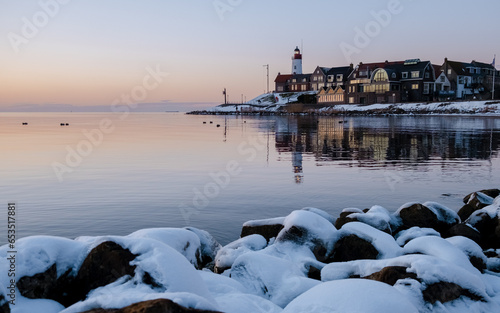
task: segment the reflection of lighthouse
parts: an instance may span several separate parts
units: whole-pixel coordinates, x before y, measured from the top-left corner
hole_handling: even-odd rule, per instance
[[[292,73],[293,75],[298,74],[302,74],[302,56],[300,50],[297,45],[295,51],[294,49],[294,54],[292,58]]]
[[[302,183],[303,176],[302,171],[303,173],[302,163],[303,159],[302,154],[303,148],[301,140],[301,136],[299,132],[297,135],[297,141],[295,147],[292,152],[292,163],[295,175],[295,181],[297,184]]]

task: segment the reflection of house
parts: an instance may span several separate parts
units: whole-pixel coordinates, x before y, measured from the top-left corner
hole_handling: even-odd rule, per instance
[[[417,59],[406,60],[406,61],[360,64],[354,70],[349,77],[346,88],[346,92],[348,103],[355,104],[390,103],[413,101],[428,101],[433,100],[435,77],[436,79],[435,68],[430,61],[421,61]]]

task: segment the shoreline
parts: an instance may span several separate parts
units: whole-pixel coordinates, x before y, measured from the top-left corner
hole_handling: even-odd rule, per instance
[[[393,312],[395,307],[411,312],[497,312],[500,308],[500,234],[496,231],[500,226],[500,189],[487,189],[468,194],[463,200],[464,205],[457,212],[436,202],[405,203],[393,214],[378,204],[366,209],[346,208],[336,217],[326,211],[310,207],[292,211],[286,216],[243,222],[240,238],[222,246],[206,231],[192,227],[140,229],[126,236],[83,236],[75,239],[47,236],[35,236],[18,239],[16,257],[24,262],[15,263],[15,281],[0,275],[0,312],[8,312],[15,307],[25,312],[42,311],[48,313],[98,313],[152,312],[159,305],[176,308],[183,312],[244,312],[249,307],[255,312],[281,313],[301,311],[297,309],[317,304],[329,311],[363,306],[365,312]],[[9,248],[5,245],[0,247],[0,263],[7,268]]]

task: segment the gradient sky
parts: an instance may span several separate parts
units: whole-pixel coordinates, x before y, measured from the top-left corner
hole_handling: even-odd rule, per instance
[[[291,0],[163,0],[132,1],[128,0],[49,0],[29,1],[0,0],[0,111],[16,109],[23,110],[36,108],[48,110],[73,106],[99,106],[106,111],[114,101],[122,101],[122,97],[140,89],[147,74],[146,67],[157,68],[169,74],[137,102],[174,110],[188,110],[198,107],[208,107],[223,102],[222,89],[226,87],[230,101],[250,100],[265,91],[266,83],[264,63],[270,65],[270,90],[276,74],[290,72],[292,51],[303,42],[303,72],[312,72],[316,66],[343,66],[353,63],[418,58],[442,65],[444,58],[469,62],[473,59],[490,63],[495,53],[500,55],[499,26],[500,2],[491,0],[412,0],[305,1]],[[396,12],[383,22],[377,21],[373,14],[398,3]],[[371,29],[371,37],[360,45],[356,43],[357,28],[362,30]],[[342,45],[350,45],[359,49],[347,59],[342,51]]]

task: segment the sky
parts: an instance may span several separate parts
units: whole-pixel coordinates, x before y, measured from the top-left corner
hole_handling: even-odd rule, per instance
[[[467,62],[474,60],[491,63],[495,54],[500,52],[498,17],[500,12],[500,2],[491,0],[354,0],[350,1],[294,0],[146,0],[142,1],[122,0],[0,0],[0,111],[73,111],[84,110],[107,111],[122,104],[143,111],[184,111],[207,108],[223,102],[222,90],[226,88],[230,103],[249,100],[267,91],[266,67],[269,63],[270,91],[274,90],[274,79],[278,73],[291,73],[291,57],[296,46],[302,47],[304,72],[312,72],[318,65],[328,67],[371,62],[392,61],[418,58],[442,65],[444,58]]]

